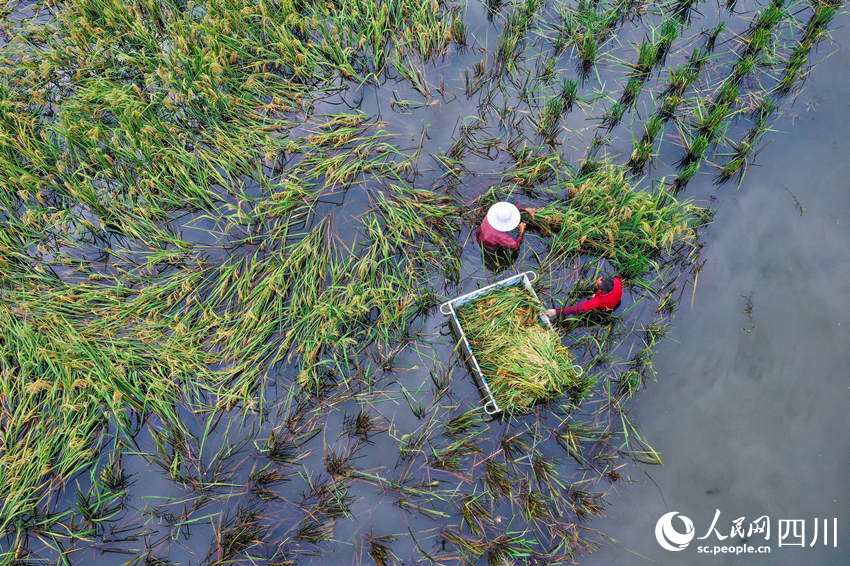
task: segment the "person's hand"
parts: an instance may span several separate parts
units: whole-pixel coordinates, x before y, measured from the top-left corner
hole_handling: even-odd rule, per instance
[[[543,312],[547,317],[551,319],[555,317],[557,313],[556,309],[547,309]]]
[[[533,220],[535,218],[535,214],[538,209],[537,208],[529,207],[530,208],[526,208],[526,210],[530,215]]]
[[[526,229],[526,224],[525,222],[521,222],[519,226],[519,232],[523,234]]]

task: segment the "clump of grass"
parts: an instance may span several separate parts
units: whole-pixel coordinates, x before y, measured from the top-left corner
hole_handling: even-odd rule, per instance
[[[457,313],[483,373],[498,404],[507,413],[528,411],[536,402],[553,398],[581,385],[581,379],[573,362],[573,355],[562,344],[558,333],[541,325],[539,318],[541,307],[525,289],[515,286],[494,290],[486,295],[458,308]]]
[[[315,519],[305,518],[301,523],[294,536],[297,539],[314,544],[318,544],[323,541],[332,540],[334,529],[334,523],[332,520],[328,521],[320,521]]]
[[[665,121],[675,118],[677,108],[681,105],[684,100],[683,96],[673,94],[665,95],[658,110],[659,116]]]
[[[346,415],[344,419],[344,426],[349,435],[359,438],[365,442],[369,442],[369,435],[381,428],[379,424],[374,419],[371,414],[361,409],[357,414],[352,416]]]
[[[475,496],[469,495],[463,495],[457,503],[462,519],[462,525],[465,523],[473,534],[480,536],[484,534],[486,524],[492,523],[492,516],[480,500],[482,495]]]
[[[631,70],[629,79],[619,100],[619,104],[625,107],[629,107],[633,106],[656,60],[658,51],[658,46],[651,42],[643,42],[638,48],[638,58],[637,62],[631,65]],[[609,127],[609,129],[618,123],[621,116],[618,116]]]

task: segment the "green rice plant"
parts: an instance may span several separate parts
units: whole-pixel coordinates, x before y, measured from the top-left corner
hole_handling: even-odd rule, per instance
[[[717,25],[710,33],[706,34],[705,49],[708,54],[710,54],[714,51],[716,44],[717,39],[721,33],[725,30],[726,26],[726,22],[719,22]]]
[[[513,11],[508,17],[499,40],[496,53],[496,61],[498,68],[509,72],[515,67],[518,48],[529,27],[540,4],[539,0],[523,0],[521,4],[517,5]]]
[[[632,65],[629,79],[620,98],[619,103],[627,107],[633,106],[654,64],[657,54],[657,46],[649,42],[644,42],[638,48],[638,61]]]
[[[813,15],[807,23],[803,40],[808,40],[822,35],[825,31],[836,15],[839,4],[827,2],[816,2]]]
[[[739,183],[746,171],[747,159],[752,149],[752,147],[746,140],[734,147],[735,151],[732,158],[727,161],[721,168],[720,173],[715,178],[715,184],[721,184],[727,181],[737,174],[739,177]]]
[[[702,135],[698,135],[689,144],[687,153],[684,158],[680,161],[679,166],[684,167],[689,165],[694,162],[701,160],[705,155],[711,142],[708,136]]]
[[[757,58],[753,55],[745,55],[737,60],[735,65],[729,78],[729,84],[739,84],[743,78],[755,68],[757,63]]]
[[[523,511],[524,519],[529,523],[536,525],[546,522],[552,519],[552,513],[549,507],[549,498],[539,491],[532,489],[528,483],[520,487],[520,492],[516,498],[517,502]]]
[[[599,46],[597,38],[592,30],[587,30],[578,42],[578,48],[580,59],[578,66],[580,76],[584,79],[589,75],[595,64],[598,56]]]
[[[670,70],[670,79],[665,89],[662,93],[662,96],[665,96],[674,94],[678,96],[682,95],[688,87],[696,78],[698,74],[693,72],[689,65],[680,65]]]
[[[582,378],[577,375],[572,355],[561,343],[557,333],[540,325],[539,316],[541,307],[524,288],[507,287],[493,291],[458,308],[457,314],[495,399],[504,412],[511,413],[527,411],[536,403],[562,394],[579,385]]]
[[[712,140],[714,140],[718,134],[720,128],[734,112],[732,108],[738,97],[738,87],[733,81],[725,84],[718,92],[708,111],[699,119],[699,130],[700,136],[705,136]]]
[[[525,532],[508,530],[503,534],[487,541],[487,564],[494,566],[507,566],[523,562],[530,556],[535,554],[536,540],[525,536]],[[564,561],[562,557],[547,552],[544,559],[549,563],[554,564]]]
[[[619,103],[627,107],[632,107],[634,104],[646,80],[639,77],[633,76],[629,78],[629,79],[620,98]]]
[[[653,64],[658,65],[663,64],[670,49],[673,43],[679,36],[681,23],[686,15],[679,15],[663,20],[655,45],[655,55]],[[688,8],[686,14],[691,13]]]
[[[672,16],[671,20],[677,20],[678,25],[689,25],[691,17],[691,12],[697,3],[697,0],[675,0],[672,11]]]
[[[449,529],[442,529],[440,532],[440,538],[444,541],[455,546],[464,556],[471,560],[475,561],[487,551],[488,545],[486,540],[479,537],[473,538],[467,537],[462,534]]]
[[[637,76],[645,76],[650,72],[658,57],[658,44],[651,42],[642,42],[638,49],[638,61],[633,67],[633,74]]]
[[[318,491],[318,502],[314,508],[316,512],[331,518],[336,518],[351,517],[350,500],[348,489],[342,486],[338,483],[329,483],[321,486]]]
[[[466,38],[467,30],[462,18],[457,14],[455,14],[451,29],[451,35],[454,42],[461,46],[466,46],[467,42]]]
[[[628,105],[619,102],[615,102],[605,112],[602,117],[602,125],[609,131],[611,130],[620,123],[624,115],[628,109]]]
[[[759,54],[767,45],[771,37],[771,30],[764,28],[756,28],[753,32],[745,41],[747,47],[746,54],[753,56]]]
[[[484,505],[480,501],[483,494],[477,496],[469,495],[465,495],[461,497],[457,504],[462,520],[461,529],[465,523],[469,529],[474,535],[481,536],[485,534],[485,526],[493,523],[493,518]]]
[[[472,408],[465,412],[451,418],[445,425],[446,434],[453,436],[459,435],[465,433],[470,429],[482,423],[482,417],[478,408]]]
[[[773,2],[757,13],[755,17],[751,28],[752,32],[759,30],[765,30],[769,31],[784,18],[785,14],[782,8],[782,2]]]
[[[300,525],[293,538],[314,544],[333,539],[334,525],[333,521],[320,521],[313,519],[305,518]]]
[[[538,133],[543,136],[547,143],[551,143],[557,135],[559,127],[559,122],[561,115],[566,111],[564,99],[560,96],[554,96],[547,101],[541,114],[538,125]]]
[[[677,193],[683,190],[699,169],[700,163],[702,163],[698,160],[690,163],[681,171],[674,181],[672,187],[672,192]]]
[[[487,0],[486,5],[488,12],[488,18],[491,22],[495,14],[499,13],[503,5],[504,0]]]
[[[344,425],[348,434],[363,440],[365,442],[369,442],[369,435],[381,429],[380,426],[369,413],[361,409],[356,415],[352,416],[347,415],[344,419]]]
[[[290,478],[280,472],[280,468],[274,466],[270,463],[262,468],[252,471],[249,481],[251,485],[251,493],[262,500],[272,500],[278,497],[276,492],[269,488]]]
[[[533,187],[549,179],[561,170],[562,161],[560,155],[549,151],[537,152],[531,147],[525,146],[514,154],[515,164],[502,173],[502,182],[511,183],[524,187]]]
[[[721,167],[721,171],[715,177],[715,184],[722,184],[737,175],[739,185],[746,172],[749,158],[754,148],[769,129],[769,119],[779,106],[772,98],[764,98],[752,113],[755,120],[753,126],[739,143],[733,145],[734,152],[728,161]]]
[[[560,87],[559,96],[563,104],[563,113],[565,114],[570,112],[578,99],[578,82],[574,80],[564,79]]]
[[[654,113],[644,126],[644,132],[641,138],[633,143],[634,147],[627,166],[634,174],[642,171],[645,164],[651,157],[655,142],[659,135],[663,132],[664,122],[660,115]]]
[[[578,489],[571,489],[570,491],[575,503],[574,509],[575,509],[578,519],[583,520],[587,520],[595,516],[601,515],[605,502],[602,493],[593,493]]]
[[[774,98],[768,97],[764,97],[753,111],[751,116],[757,122],[753,129],[764,131],[768,120],[775,112],[779,106],[778,102]]]
[[[787,94],[802,75],[801,72],[808,59],[809,53],[814,45],[826,32],[829,24],[835,16],[835,7],[826,3],[817,3],[812,15],[806,25],[803,37],[795,44],[778,85],[778,89],[782,93]]]

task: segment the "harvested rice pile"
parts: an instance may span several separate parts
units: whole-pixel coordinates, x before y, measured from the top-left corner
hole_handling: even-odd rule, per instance
[[[543,326],[539,318],[541,307],[523,287],[511,286],[493,291],[458,308],[457,314],[493,395],[502,410],[509,413],[527,411],[538,401],[558,396],[570,389],[580,387],[583,383],[573,362],[573,356],[561,343],[559,334]]]

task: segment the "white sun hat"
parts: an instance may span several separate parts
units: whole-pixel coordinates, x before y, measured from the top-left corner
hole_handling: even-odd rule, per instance
[[[514,205],[507,202],[498,202],[489,208],[486,218],[489,224],[495,229],[502,232],[507,232],[516,228],[520,222],[520,210]]]

